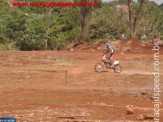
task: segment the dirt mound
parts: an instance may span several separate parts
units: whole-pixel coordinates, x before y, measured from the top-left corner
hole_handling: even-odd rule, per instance
[[[93,50],[94,46],[94,42],[92,41],[86,42],[88,41],[73,41],[72,43],[67,46],[67,50],[72,50],[70,51],[79,50]]]
[[[149,51],[149,48],[147,50],[147,47],[149,47],[148,45],[143,43],[139,40],[135,38],[131,37],[133,38],[131,38],[127,41],[118,40],[113,42],[110,42],[113,48],[115,49],[116,53],[145,53]],[[105,45],[107,42],[107,41],[102,44],[98,45],[96,50],[100,49],[100,51],[102,50],[106,50]]]
[[[141,41],[137,40],[138,39],[131,37],[133,38],[131,38],[127,41],[121,41],[119,44],[119,48],[118,52],[125,53],[145,53],[145,44],[141,43]]]
[[[150,44],[145,44],[141,42],[141,41],[137,39],[132,37],[132,38],[128,39],[130,40],[125,41],[119,40],[112,42],[110,42],[113,48],[115,49],[116,53],[150,53],[152,48],[152,45]],[[78,42],[80,41],[76,41],[72,43],[68,46],[68,48],[67,49],[72,51],[76,50],[80,50],[95,51],[105,52],[106,49],[105,46],[108,41],[105,41],[101,43],[98,43],[93,41],[85,42],[87,41]]]

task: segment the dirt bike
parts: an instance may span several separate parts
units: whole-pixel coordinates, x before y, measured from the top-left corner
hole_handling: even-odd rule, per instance
[[[120,62],[115,60],[111,61],[111,64],[109,60],[111,59],[107,58],[107,57],[105,54],[102,59],[101,63],[97,63],[95,66],[95,70],[96,72],[100,72],[104,71],[104,66],[107,68],[113,69],[115,73],[120,73],[122,70],[122,68],[120,64],[118,63]]]

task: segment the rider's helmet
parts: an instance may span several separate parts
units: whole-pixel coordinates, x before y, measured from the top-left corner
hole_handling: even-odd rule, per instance
[[[112,46],[108,43],[106,45],[107,50],[108,49]]]

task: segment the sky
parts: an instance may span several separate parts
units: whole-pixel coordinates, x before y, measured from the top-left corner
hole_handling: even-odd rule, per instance
[[[155,1],[159,6],[162,2],[163,4],[163,0],[148,0],[151,1]],[[114,0],[101,0],[104,1],[109,2]],[[137,0],[135,0],[135,1],[136,1]]]

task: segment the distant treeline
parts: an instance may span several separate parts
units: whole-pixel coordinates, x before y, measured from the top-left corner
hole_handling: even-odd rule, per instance
[[[0,0],[0,50],[12,49],[25,50],[42,50],[46,49],[57,50],[63,49],[69,44],[73,42],[74,40],[79,41],[92,41],[101,42],[108,38],[113,41],[117,39],[120,39],[122,34],[125,34],[125,36],[129,37],[129,18],[128,9],[124,7],[118,7],[126,3],[115,1],[107,3],[102,3],[96,7],[61,7],[63,8],[56,7],[52,8],[46,7],[12,7],[4,0]],[[163,22],[162,24],[163,16],[163,4],[159,6],[154,2],[146,1],[142,10],[139,24],[138,29],[137,37],[139,40],[141,36],[145,34],[149,40],[153,35],[158,35],[162,36],[163,28]],[[139,1],[134,4],[134,9],[137,9],[139,5]],[[45,2],[45,0],[33,0],[33,2]]]

